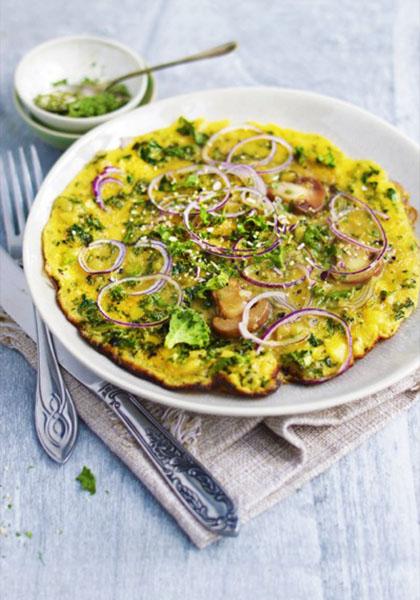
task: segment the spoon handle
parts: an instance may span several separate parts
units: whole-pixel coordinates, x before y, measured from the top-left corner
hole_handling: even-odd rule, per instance
[[[151,72],[160,70],[179,65],[206,59],[222,56],[231,52],[237,48],[237,42],[232,41],[192,55],[164,63],[161,63],[141,70],[137,70],[124,75],[115,79],[108,84],[106,88],[107,90],[123,80],[147,74]]]

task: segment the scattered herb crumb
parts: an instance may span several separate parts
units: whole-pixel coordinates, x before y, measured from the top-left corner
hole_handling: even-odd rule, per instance
[[[88,467],[84,466],[80,474],[76,477],[76,481],[79,481],[82,489],[89,492],[93,496],[96,492],[96,480],[94,475]]]
[[[45,566],[45,561],[44,563],[43,555],[41,551],[38,551],[37,556],[38,560]]]
[[[24,534],[28,539],[32,539],[33,536],[32,531],[25,531]]]

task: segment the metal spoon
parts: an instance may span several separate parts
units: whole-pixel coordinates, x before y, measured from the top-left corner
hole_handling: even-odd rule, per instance
[[[117,78],[107,83],[105,90],[108,90],[118,83],[124,80],[135,77],[151,73],[151,72],[160,70],[179,65],[202,60],[222,56],[231,52],[237,48],[237,43],[233,41],[212,48],[199,53],[175,60],[148,67],[144,69],[131,72]]]

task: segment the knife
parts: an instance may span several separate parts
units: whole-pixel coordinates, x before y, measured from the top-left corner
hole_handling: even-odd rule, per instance
[[[144,408],[137,397],[99,378],[69,353],[59,341],[55,339],[55,345],[59,362],[64,368],[108,405],[127,429],[133,436],[174,493],[188,510],[206,529],[223,536],[236,536],[239,532],[240,524],[235,504],[217,480]],[[20,326],[31,338],[35,340],[35,323],[32,307],[32,301],[23,272],[0,246],[0,305]]]

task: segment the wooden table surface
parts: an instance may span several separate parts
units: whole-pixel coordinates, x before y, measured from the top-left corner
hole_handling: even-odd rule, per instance
[[[134,477],[89,430],[82,426],[77,447],[67,466],[57,467],[43,455],[35,440],[32,417],[36,375],[18,353],[0,347],[0,600],[231,600],[279,599],[292,600],[416,600],[420,599],[418,510],[419,502],[419,406],[400,416],[356,451],[272,509],[244,527],[239,539],[222,541],[202,551],[195,549],[175,524]],[[230,58],[163,72],[157,76],[159,98],[211,87],[262,84],[304,88],[351,101],[390,121],[414,139],[419,140],[419,6],[415,0],[281,0],[140,0],[46,1],[3,0],[1,16],[1,150],[35,142],[46,170],[60,154],[33,137],[12,107],[13,71],[20,57],[33,46],[53,36],[86,32],[119,39],[156,62],[233,39],[240,41],[240,51]],[[85,464],[97,475],[98,490],[94,497],[82,492],[74,479]]]

